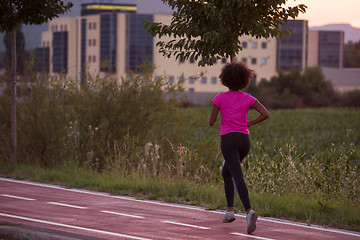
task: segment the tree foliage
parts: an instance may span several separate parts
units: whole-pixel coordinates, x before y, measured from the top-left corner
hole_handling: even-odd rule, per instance
[[[29,1],[25,0],[2,0],[0,4],[0,32],[10,32],[14,29],[18,27],[22,23],[27,24],[33,24],[38,25],[46,22],[55,18],[69,10],[74,5],[70,2],[65,4],[62,0],[49,0],[45,1],[41,0],[33,0]]]
[[[360,68],[360,41],[356,42],[349,41],[345,46],[344,53],[344,66],[350,68]]]
[[[289,72],[279,72],[278,76],[272,78],[271,81],[263,81],[257,85],[253,85],[247,90],[253,94],[268,107],[273,108],[291,108],[295,107],[299,108],[306,107],[322,107],[335,106],[336,104],[340,105],[339,97],[333,88],[331,82],[327,81],[320,68],[309,68],[302,72],[299,70],[293,70]]]
[[[173,40],[167,41],[159,41],[157,44],[160,53],[169,58],[173,55],[177,58],[200,60],[198,65],[212,65],[215,59],[234,57],[236,53],[242,50],[239,37],[243,35],[250,35],[257,38],[264,37],[264,38],[285,36],[289,30],[280,30],[279,27],[290,18],[296,18],[300,12],[305,12],[306,6],[302,4],[295,7],[290,7],[286,8],[282,5],[288,0],[179,0],[163,0],[163,2],[169,5],[174,10],[170,25],[159,23],[146,21],[143,26],[154,36],[158,35],[160,39],[165,36],[169,37]]]

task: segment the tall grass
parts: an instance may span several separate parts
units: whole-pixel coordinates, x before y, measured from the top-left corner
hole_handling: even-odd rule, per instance
[[[351,200],[356,204],[360,203],[360,122],[358,118],[360,114],[360,109],[303,109],[301,110],[272,110],[270,119],[250,129],[250,133],[252,146],[249,154],[243,163],[245,177],[251,191],[258,193],[268,193],[275,195],[299,194],[306,196],[317,196]],[[210,169],[217,172],[216,178],[221,181],[220,170],[223,163],[223,159],[220,153],[219,120],[215,128],[211,128],[206,125],[209,109],[192,109],[183,111],[189,111],[194,116],[190,122],[187,134],[187,145],[192,146],[194,151],[204,158],[205,165]],[[253,118],[257,114],[254,110],[249,113],[249,118]]]

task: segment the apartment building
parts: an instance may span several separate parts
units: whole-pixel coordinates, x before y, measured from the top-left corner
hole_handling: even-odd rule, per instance
[[[308,66],[310,67],[321,66],[319,67],[338,68],[342,68],[344,59],[343,52],[344,54],[344,32],[340,31],[309,31],[309,45]]]
[[[37,49],[37,70],[48,71],[50,75],[64,75],[74,80],[79,86],[85,82],[85,74],[98,75],[111,75],[119,79],[129,71],[137,71],[138,65],[147,62],[155,65],[154,76],[158,77],[166,75],[170,82],[183,81],[185,89],[191,92],[217,92],[225,90],[218,78],[222,67],[229,59],[221,59],[215,62],[213,66],[199,67],[196,61],[184,61],[165,58],[159,53],[156,46],[157,38],[153,38],[148,32],[144,30],[141,24],[144,20],[166,23],[170,23],[172,15],[157,14],[153,15],[136,13],[136,6],[132,5],[110,4],[100,3],[102,4],[82,4],[81,17],[59,18],[49,22],[49,31],[42,33],[42,46]],[[276,74],[276,39],[258,39],[243,35],[240,40],[244,49],[235,57],[240,61],[246,62],[257,73],[256,80],[268,80]],[[49,59],[48,67],[44,62]]]
[[[227,89],[221,85],[218,77],[222,67],[231,59],[220,59],[214,62],[213,66],[199,67],[197,62],[189,60],[185,61],[181,59],[176,60],[175,57],[164,58],[158,51],[154,43],[154,63],[155,67],[154,74],[157,78],[164,74],[168,75],[170,82],[180,81],[184,83],[184,88],[191,92],[212,92],[226,91]],[[235,56],[237,60],[247,63],[250,68],[254,69],[256,73],[255,77],[257,81],[264,80],[269,80],[272,76],[276,75],[276,39],[272,38],[266,39],[258,39],[248,36],[241,36],[240,40],[244,49]],[[154,15],[154,21],[169,24],[171,20],[171,15]],[[159,40],[156,36],[153,42],[157,42]],[[162,38],[163,42],[171,39]]]
[[[169,24],[172,16],[168,14],[136,14],[136,5],[126,4],[93,3],[82,5],[81,17],[58,18],[49,22],[49,31],[42,33],[42,46],[37,49],[37,57],[36,66],[38,71],[48,72],[50,76],[62,75],[73,80],[80,86],[86,81],[86,74],[103,77],[109,75],[120,80],[129,71],[138,71],[138,65],[145,63],[151,63],[155,66],[153,73],[155,78],[166,76],[169,82],[182,82],[186,91],[194,93],[214,93],[228,90],[220,84],[218,77],[223,66],[229,59],[218,59],[212,66],[200,67],[195,61],[164,57],[158,51],[156,43],[159,39],[153,37],[143,29],[142,22],[146,20]],[[342,66],[342,56],[344,36],[342,32],[322,32],[308,31],[308,22],[304,20],[289,20],[281,29],[291,29],[292,34],[281,39],[269,38],[256,38],[249,36],[239,36],[243,50],[237,54],[236,59],[246,63],[256,72],[255,81],[269,80],[276,75],[279,69],[287,71],[297,68],[303,69],[313,66],[335,67]],[[171,39],[161,38],[166,41]]]
[[[291,30],[291,35],[278,39],[277,46],[277,68],[281,70],[288,71],[294,69],[305,69],[307,65],[308,43],[308,20],[289,20],[281,26],[281,30]]]

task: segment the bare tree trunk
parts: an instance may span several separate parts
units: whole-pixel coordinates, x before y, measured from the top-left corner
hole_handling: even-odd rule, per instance
[[[14,29],[12,35],[12,45],[11,43],[12,48],[12,52],[11,77],[11,143],[10,162],[11,166],[15,166],[16,162],[17,142],[17,131],[16,110],[16,98],[17,100],[16,93],[16,65],[17,61],[16,54],[16,29]]]

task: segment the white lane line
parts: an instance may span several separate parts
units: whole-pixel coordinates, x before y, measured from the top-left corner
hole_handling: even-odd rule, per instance
[[[223,215],[225,213],[222,211],[209,211],[199,207],[178,204],[170,203],[164,203],[156,201],[146,200],[141,200],[130,197],[118,196],[111,195],[107,193],[97,192],[86,190],[65,188],[60,186],[33,182],[0,177],[0,181],[4,181],[8,182],[19,183],[34,186],[44,187],[47,188],[60,190],[79,193],[87,194],[95,196],[100,196],[131,201],[151,204],[172,207],[186,209],[200,211],[205,212],[209,212]],[[344,230],[327,228],[320,226],[314,225],[310,226],[306,224],[302,223],[297,223],[289,221],[270,218],[259,217],[258,220],[262,221],[299,227],[307,229],[313,229],[326,232],[330,232],[340,234],[357,237],[360,237],[360,233]],[[245,218],[245,216],[236,214],[236,216],[243,217]]]
[[[11,198],[19,199],[24,200],[32,201],[36,199],[27,198],[18,196],[4,194],[0,194],[0,196]]]
[[[60,203],[54,202],[46,202],[49,204],[61,206],[73,208],[82,209],[87,209],[87,207],[84,207],[72,205]]]
[[[273,240],[275,239],[261,237],[248,234],[235,233],[231,233],[229,234],[243,236],[245,237],[258,239],[265,240]]]
[[[25,217],[13,215],[2,213],[0,213],[0,216],[11,218],[13,218],[28,221],[40,223],[51,225],[68,228],[74,229],[81,230],[98,233],[110,235],[114,236],[127,238],[131,239],[144,240],[152,240],[150,239],[144,238],[128,235],[100,230],[82,227],[64,224],[53,222],[36,219]]]
[[[99,212],[111,214],[124,216],[128,217],[137,218],[144,218],[146,217],[133,215],[121,213],[109,211],[101,211]]]
[[[177,225],[189,227],[201,229],[204,229],[207,230],[212,228],[205,227],[194,225],[187,224],[181,223],[170,221],[162,221],[163,223],[167,223]]]

